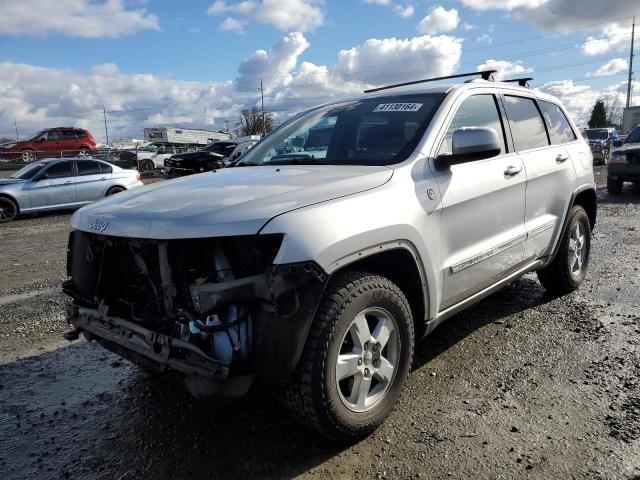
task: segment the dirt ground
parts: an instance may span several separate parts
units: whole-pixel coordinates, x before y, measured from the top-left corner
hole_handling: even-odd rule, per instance
[[[603,170],[598,168],[599,216],[593,239],[590,273],[579,291],[561,298],[547,297],[534,275],[529,275],[445,323],[418,346],[415,363],[399,406],[380,430],[367,439],[345,450],[327,446],[290,419],[269,392],[258,392],[233,406],[195,400],[163,378],[151,377],[94,344],[79,341],[69,344],[60,338],[66,329],[59,283],[64,276],[68,213],[25,218],[0,226],[0,479],[58,478],[136,479],[141,478],[401,478],[640,478],[640,190],[627,186],[623,195],[612,197],[605,192]]]

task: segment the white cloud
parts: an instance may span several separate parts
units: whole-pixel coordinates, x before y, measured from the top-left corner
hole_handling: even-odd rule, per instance
[[[626,59],[620,58],[614,58],[609,61],[597,69],[591,76],[600,76],[611,75],[628,70],[628,63]]]
[[[325,18],[323,8],[324,0],[247,0],[231,3],[224,0],[216,0],[207,10],[208,14],[215,15],[229,12],[245,16],[258,22],[270,25],[282,31],[298,30],[303,32],[313,30],[324,24]]]
[[[235,80],[219,82],[182,81],[150,74],[129,74],[120,72],[115,64],[97,65],[87,74],[71,70],[12,63],[0,63],[0,135],[10,134],[16,119],[22,135],[55,125],[74,125],[87,128],[99,138],[103,138],[102,105],[106,106],[111,137],[140,137],[145,126],[176,125],[187,127],[217,129],[223,128],[227,119],[232,128],[241,109],[258,104],[260,96],[258,88],[262,76],[265,87],[265,105],[280,121],[293,113],[329,100],[359,93],[370,86],[452,73],[459,64],[462,40],[444,35],[435,37],[427,35],[406,39],[371,39],[358,46],[339,51],[334,65],[317,65],[300,59],[310,44],[301,32],[286,35],[268,50],[259,50],[240,63]]]
[[[631,35],[631,27],[623,27],[613,23],[603,28],[600,37],[589,36],[586,41],[582,46],[582,50],[585,55],[590,56],[600,55],[608,52],[612,50],[621,50],[629,47]]]
[[[75,37],[88,38],[117,37],[132,34],[138,31],[147,29],[154,30],[159,30],[158,18],[144,9],[127,9],[122,0],[105,0],[101,1],[79,0],[20,0],[18,1],[3,1],[0,16],[0,35],[36,35],[59,34]]]
[[[476,38],[476,43],[488,45],[492,43],[492,37],[488,34],[483,34],[477,37]]]
[[[227,32],[234,32],[243,34],[245,33],[244,28],[242,22],[232,17],[228,17],[219,25],[219,30]]]
[[[435,34],[454,30],[458,25],[460,21],[458,11],[455,9],[446,10],[441,6],[437,6],[426,16],[420,21],[416,28],[422,33],[429,34]]]
[[[362,0],[363,2],[368,4],[383,5],[389,5],[391,4],[391,0]]]
[[[465,31],[469,31],[477,28],[477,26],[473,24],[466,22],[463,24],[463,28]]]
[[[514,62],[502,60],[489,59],[476,67],[479,70],[497,70],[497,77],[501,78],[519,74],[531,73],[533,69],[524,67],[521,61],[516,61]]]
[[[415,9],[413,5],[409,5],[403,6],[399,5],[395,5],[394,8],[394,12],[398,15],[403,18],[410,18],[415,13]]]

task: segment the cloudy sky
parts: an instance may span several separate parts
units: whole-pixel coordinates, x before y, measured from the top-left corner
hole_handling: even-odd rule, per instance
[[[305,107],[362,91],[371,86],[495,67],[503,77],[532,75],[535,87],[561,97],[579,123],[584,123],[596,97],[617,96],[624,101],[632,15],[640,15],[639,0],[245,0],[0,0],[0,137],[15,137],[14,120],[22,137],[51,126],[78,126],[90,129],[98,139],[104,140],[102,108],[106,108],[111,138],[140,138],[144,127],[162,125],[217,129],[235,126],[240,109],[259,104],[261,78],[265,89],[265,108],[275,112],[278,122]],[[634,83],[634,91],[640,104],[640,82]],[[640,72],[640,61],[637,57],[635,70]]]

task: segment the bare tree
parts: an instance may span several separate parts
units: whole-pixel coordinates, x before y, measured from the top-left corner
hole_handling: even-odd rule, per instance
[[[609,127],[614,127],[622,125],[622,118],[623,106],[621,101],[618,95],[613,95],[603,98],[605,108],[607,123]]]
[[[263,112],[255,106],[251,109],[244,109],[242,110],[239,124],[237,125],[236,134],[240,136],[253,135],[260,135],[264,133],[268,133],[273,130],[273,115],[269,112]],[[263,123],[263,117],[264,119],[264,126]]]

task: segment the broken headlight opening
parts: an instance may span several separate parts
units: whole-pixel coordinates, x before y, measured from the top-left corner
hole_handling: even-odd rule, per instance
[[[105,347],[145,367],[158,371],[171,370],[190,377],[220,381],[230,376],[259,374],[262,360],[256,361],[256,350],[289,371],[293,361],[280,358],[266,345],[272,336],[289,337],[299,343],[306,334],[307,317],[313,314],[325,280],[324,272],[313,262],[278,266],[272,264],[283,240],[283,235],[261,235],[196,239],[154,240],[116,237],[73,231],[69,240],[67,263],[68,280],[63,283],[63,291],[74,300],[67,313],[69,323],[91,340],[97,340]],[[300,325],[298,334],[283,333],[291,323]],[[197,396],[202,389],[186,384]],[[282,345],[280,339],[273,345]]]

